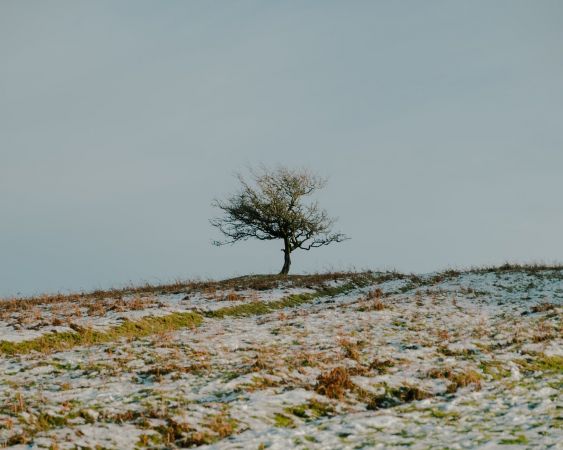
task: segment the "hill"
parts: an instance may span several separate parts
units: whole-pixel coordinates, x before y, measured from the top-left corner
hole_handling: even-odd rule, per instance
[[[15,448],[217,448],[439,448],[556,447],[563,439],[562,403],[563,359],[561,316],[563,297],[563,267],[507,266],[419,275],[390,272],[340,273],[286,276],[250,276],[221,281],[205,281],[0,301],[0,442]]]

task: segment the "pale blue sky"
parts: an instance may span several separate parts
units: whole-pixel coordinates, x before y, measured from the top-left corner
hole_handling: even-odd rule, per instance
[[[392,268],[417,272],[507,261],[562,261],[563,245],[563,1],[291,1],[1,1],[0,8],[0,296],[118,286],[128,283],[194,277],[218,277],[279,271],[283,260],[279,243],[249,242],[230,247],[214,248],[209,242],[219,237],[207,220],[214,215],[211,200],[229,193],[235,186],[233,171],[256,163],[308,166],[330,179],[327,189],[317,197],[330,213],[339,217],[338,228],[352,237],[351,241],[314,251],[294,254],[293,272],[346,268]]]

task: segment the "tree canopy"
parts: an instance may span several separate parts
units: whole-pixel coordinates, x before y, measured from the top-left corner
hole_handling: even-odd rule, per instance
[[[344,234],[331,232],[335,220],[329,217],[327,212],[319,207],[317,201],[305,203],[303,199],[326,185],[326,180],[305,169],[290,169],[283,167],[268,169],[264,167],[259,170],[251,170],[249,181],[242,174],[236,174],[240,184],[240,190],[226,200],[214,200],[213,205],[223,211],[223,216],[210,220],[211,224],[219,229],[226,238],[222,241],[214,241],[214,245],[225,245],[252,238],[260,240],[282,239],[284,243],[284,265],[280,273],[287,274],[291,263],[290,254],[297,249],[308,250],[348,239]]]

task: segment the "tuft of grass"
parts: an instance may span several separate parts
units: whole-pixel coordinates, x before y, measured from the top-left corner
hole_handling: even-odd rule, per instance
[[[213,415],[207,418],[205,425],[210,430],[216,435],[218,439],[222,439],[231,435],[236,431],[238,425],[237,421],[229,416],[226,411],[222,411],[221,413]]]
[[[405,403],[421,400],[431,397],[432,395],[416,386],[408,384],[396,387],[386,387],[385,393],[380,395],[374,396],[369,400],[367,406],[368,410],[374,410],[392,407]]]
[[[286,358],[286,363],[289,368],[295,369],[299,369],[305,367],[313,367],[318,365],[320,357],[317,355],[305,351],[301,351],[296,354],[292,354],[292,355]]]
[[[314,420],[321,417],[329,416],[334,415],[335,412],[333,407],[329,404],[314,399],[310,399],[307,403],[285,408],[285,412],[296,416],[307,421]]]
[[[493,380],[497,381],[510,376],[512,372],[504,366],[500,361],[492,360],[490,361],[483,361],[480,363],[480,367],[483,373],[490,376]]]
[[[214,440],[210,433],[194,430],[192,427],[185,423],[180,423],[168,417],[165,422],[165,423],[154,428],[161,436],[164,444],[171,445],[178,445],[182,447],[201,446],[199,445],[211,444]]]
[[[353,384],[350,378],[350,375],[347,369],[343,367],[336,367],[330,371],[322,373],[318,376],[316,385],[315,386],[315,391],[321,395],[334,399],[342,399],[344,396],[344,392],[353,388]]]
[[[554,304],[549,302],[543,302],[541,303],[536,305],[531,308],[531,311],[534,313],[544,312],[554,310],[558,309],[556,308],[558,307]]]
[[[192,373],[200,375],[203,373],[208,372],[211,368],[210,364],[206,362],[199,363],[195,363],[187,366],[181,366],[174,363],[166,363],[162,365],[159,364],[149,369],[137,372],[137,376],[140,380],[144,380],[151,377],[153,380],[158,382],[162,381],[165,376],[170,375],[173,380],[181,379],[181,374]]]
[[[464,359],[470,359],[474,357],[477,352],[476,350],[468,348],[462,349],[456,349],[456,350],[448,348],[449,347],[445,345],[441,345],[437,350],[441,353],[446,356],[454,357],[458,357]]]
[[[385,309],[385,305],[382,301],[382,298],[384,295],[383,291],[379,288],[374,289],[369,291],[364,298],[364,303],[360,308],[361,311],[380,311]]]
[[[356,342],[344,338],[339,341],[339,343],[343,350],[346,358],[352,359],[359,362],[361,357],[360,349],[360,345]]]
[[[245,385],[245,390],[248,392],[253,392],[257,390],[262,390],[274,387],[278,387],[280,384],[280,382],[267,377],[253,376],[250,384]]]
[[[63,416],[52,415],[47,413],[40,413],[37,417],[35,426],[37,431],[46,431],[54,428],[66,426],[68,420]]]
[[[383,374],[388,372],[389,368],[394,367],[396,363],[392,360],[387,359],[383,360],[379,359],[374,359],[371,363],[369,367],[370,369],[375,370],[380,374]]]
[[[478,391],[481,387],[481,383],[482,375],[475,371],[470,369],[462,371],[446,367],[433,369],[428,372],[428,376],[432,378],[447,379],[449,383],[447,390],[448,393],[455,393],[460,388],[466,387],[473,384]]]
[[[536,323],[535,331],[532,337],[532,342],[541,342],[553,339],[557,337],[557,335],[553,329],[552,325],[549,321],[545,320],[541,320]]]
[[[154,334],[172,331],[183,328],[199,326],[203,319],[201,315],[192,312],[178,313],[163,316],[147,317],[136,321],[126,320],[119,325],[104,331],[99,331],[87,328],[76,327],[75,332],[49,333],[30,340],[18,342],[0,341],[0,354],[11,355],[26,354],[34,351],[44,353],[67,350],[77,346],[101,344],[116,341],[123,338],[134,339],[148,336]]]

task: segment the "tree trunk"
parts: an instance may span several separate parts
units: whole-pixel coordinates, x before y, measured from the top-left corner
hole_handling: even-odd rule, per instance
[[[287,240],[284,240],[284,264],[281,271],[280,270],[280,275],[287,275],[289,271],[291,263],[290,255],[291,251],[289,243]]]

